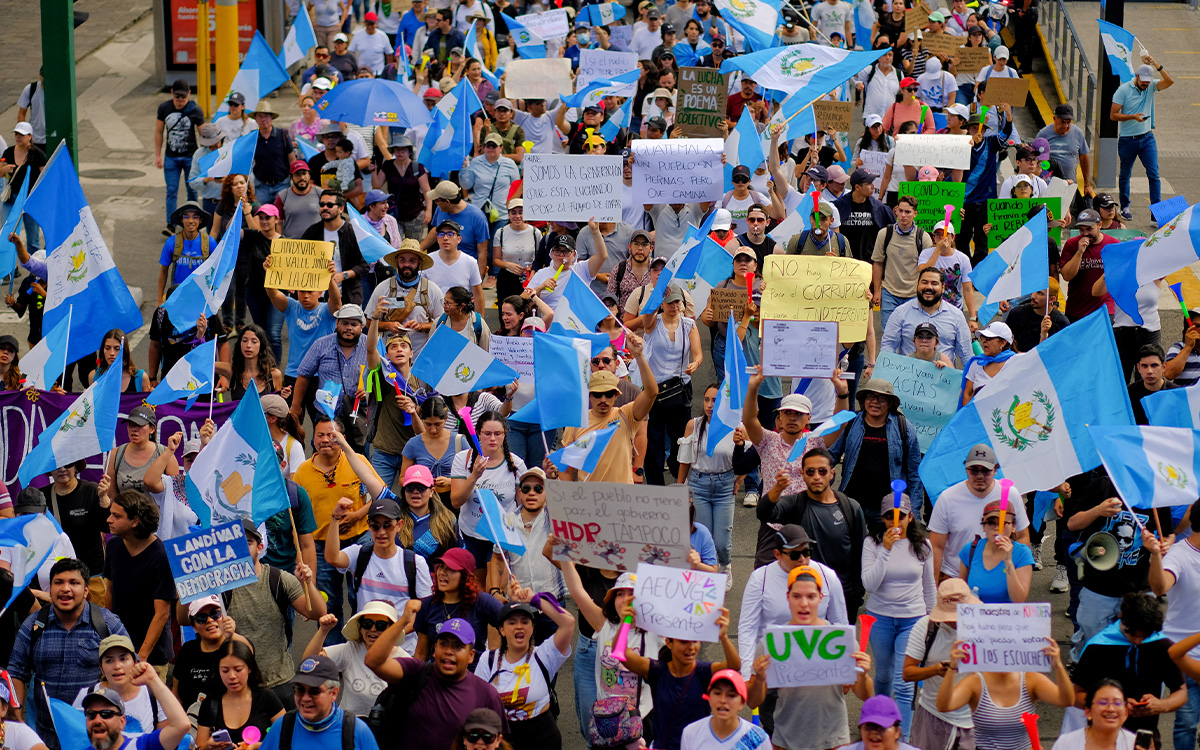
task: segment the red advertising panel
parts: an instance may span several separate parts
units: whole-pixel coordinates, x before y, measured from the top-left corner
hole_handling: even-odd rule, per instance
[[[194,0],[166,0],[166,10],[167,67],[171,70],[194,69],[196,64],[196,54],[198,3]],[[238,0],[239,34],[239,57],[244,56],[250,45],[255,32],[259,28],[262,11],[261,0]],[[216,3],[209,1],[210,61],[216,58],[215,32],[216,26]]]

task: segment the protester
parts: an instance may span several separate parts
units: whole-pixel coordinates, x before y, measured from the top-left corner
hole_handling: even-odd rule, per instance
[[[982,524],[985,536],[976,538],[971,544],[960,551],[961,570],[960,575],[984,603],[1024,602],[1029,593],[1033,569],[1033,554],[1027,545],[1014,543],[1010,524],[1015,530],[1016,522],[1012,504],[1006,499],[989,502],[984,508]]]
[[[211,739],[215,731],[226,730],[234,747],[245,741],[243,732],[250,727],[258,729],[260,738],[284,712],[283,705],[275,694],[262,686],[262,679],[251,647],[244,642],[230,640],[219,648],[219,669],[223,690],[222,694],[210,696],[202,704],[198,719],[197,744],[202,747],[216,748],[224,744]]]
[[[386,683],[365,666],[366,653],[387,628],[402,619],[395,608],[385,601],[370,601],[343,626],[344,643],[323,647],[326,636],[338,623],[335,616],[328,614],[321,616],[317,630],[305,649],[303,657],[307,659],[319,655],[328,656],[334,663],[351,689],[340,694],[342,708],[349,714],[366,717],[379,695],[386,687]],[[405,607],[404,618],[411,619],[418,604],[418,600],[410,600]],[[393,648],[392,658],[407,657],[409,653],[398,645]]]

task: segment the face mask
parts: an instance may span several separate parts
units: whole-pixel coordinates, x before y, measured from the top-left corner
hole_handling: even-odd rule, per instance
[[[577,34],[577,46],[585,46],[590,43],[590,38],[589,34]]]

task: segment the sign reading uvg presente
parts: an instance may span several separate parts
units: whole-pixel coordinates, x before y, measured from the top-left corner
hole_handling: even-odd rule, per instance
[[[767,674],[767,683],[770,688],[853,684],[857,678],[854,654],[857,650],[854,627],[835,625],[807,626],[768,626],[765,638],[765,651],[770,658]]]

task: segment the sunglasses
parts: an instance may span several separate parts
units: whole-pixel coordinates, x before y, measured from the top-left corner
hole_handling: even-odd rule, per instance
[[[411,483],[404,485],[403,490],[406,493],[420,493],[426,491],[427,487],[418,483]]]
[[[831,473],[831,470],[827,468],[812,468],[803,470],[806,476],[815,476],[813,475],[825,476]]]
[[[919,89],[919,87],[909,87],[905,89],[905,90],[910,93],[916,93]]]
[[[743,176],[733,177],[732,182],[736,184],[749,183],[750,179]]]
[[[464,738],[466,742],[474,743],[481,742],[485,744],[489,744],[493,742],[497,736],[496,734],[490,732],[477,730],[464,733]]]
[[[395,521],[389,521],[385,523],[375,522],[373,521],[368,523],[371,531],[379,531],[393,528],[395,525]]]
[[[521,485],[520,490],[524,493],[528,493],[532,492],[539,493],[543,492],[544,486],[540,484],[534,485]]]
[[[299,685],[294,685],[293,687],[294,697],[299,698],[306,696],[316,698],[328,691],[322,687],[318,687]]]
[[[327,59],[330,57],[329,53],[316,53],[315,56],[318,59]]]
[[[619,395],[619,391],[617,390],[601,393],[597,393],[593,392],[591,395],[597,398],[607,398],[616,399]]]
[[[810,548],[806,547],[804,549],[792,550],[786,550],[782,552],[792,561],[797,561],[803,558],[811,557]]]
[[[593,357],[591,360],[591,364],[594,366],[599,366],[602,364],[606,365],[610,364],[614,361],[613,358],[607,357]]]
[[[447,238],[454,237],[458,236],[458,232],[449,231],[445,232],[438,232],[437,235],[438,238]]]
[[[752,217],[747,217],[746,220],[749,223],[766,223],[768,219],[764,218]]]
[[[114,709],[103,709],[101,710],[86,710],[85,715],[88,721],[94,720],[95,718],[99,717],[105,720],[109,720],[115,717],[123,715],[120,712]]]
[[[388,620],[373,620],[362,618],[359,621],[361,631],[369,631],[373,629],[380,632],[385,632],[392,623]]]
[[[177,94],[173,94],[173,99],[187,99],[189,95],[190,94],[184,93],[175,93]]]
[[[319,205],[320,208],[333,208],[339,205],[335,202],[320,202]]]
[[[201,612],[193,615],[191,619],[194,624],[202,625],[206,623],[210,620],[219,620],[221,616],[218,612],[213,612],[209,613]]]

